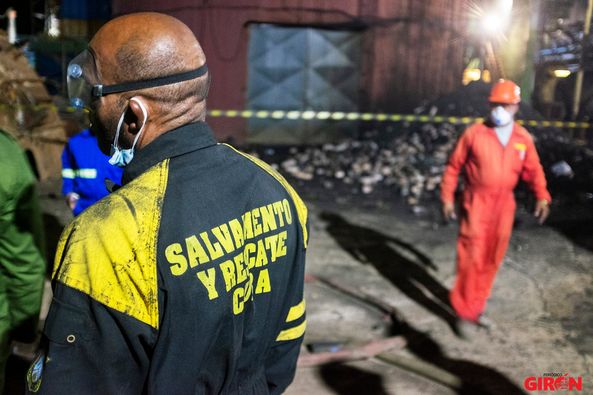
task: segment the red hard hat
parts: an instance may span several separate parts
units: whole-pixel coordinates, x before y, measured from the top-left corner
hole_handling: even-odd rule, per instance
[[[501,79],[493,86],[489,97],[489,101],[494,103],[513,104],[517,104],[521,101],[520,92],[520,88],[513,81]]]

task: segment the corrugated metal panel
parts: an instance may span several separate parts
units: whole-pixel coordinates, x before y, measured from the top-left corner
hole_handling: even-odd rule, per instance
[[[256,110],[297,110],[358,111],[358,105],[360,58],[360,35],[356,32],[327,30],[310,28],[284,27],[266,24],[254,24],[250,28],[249,63],[247,103],[248,108]],[[307,120],[266,120],[252,119],[249,123],[249,140],[256,142],[281,143],[301,143],[308,144],[325,142],[335,137],[337,133],[354,133],[357,125],[350,123],[327,122]]]

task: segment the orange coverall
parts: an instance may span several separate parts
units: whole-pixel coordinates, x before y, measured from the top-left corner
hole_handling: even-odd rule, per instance
[[[450,295],[451,304],[460,318],[473,321],[477,320],[485,308],[496,273],[502,262],[510,239],[516,206],[513,191],[520,177],[529,185],[538,200],[546,200],[551,203],[551,196],[547,190],[544,172],[531,136],[524,128],[515,123],[510,139],[505,147],[501,144],[494,129],[481,123],[470,126],[462,135],[448,161],[441,186],[441,199],[443,203],[453,203],[459,174],[463,168],[464,188],[462,198],[459,235],[457,245],[457,277]]]

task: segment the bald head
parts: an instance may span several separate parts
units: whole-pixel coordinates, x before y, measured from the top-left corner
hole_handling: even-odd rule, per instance
[[[100,80],[104,84],[110,84],[142,80],[166,76],[193,70],[205,64],[206,60],[203,50],[193,33],[186,25],[177,19],[167,15],[156,13],[136,13],[115,18],[103,26],[91,40],[90,47],[94,53]],[[168,85],[123,94],[120,100],[126,100],[136,94],[141,94],[148,99],[158,103],[160,111],[172,118],[185,113],[188,108],[195,109],[197,104],[205,100],[209,85],[209,74],[195,79]]]

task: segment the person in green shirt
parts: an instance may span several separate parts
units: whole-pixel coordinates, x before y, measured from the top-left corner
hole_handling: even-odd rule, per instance
[[[0,395],[3,391],[5,382],[5,370],[12,340],[31,342],[35,337],[41,302],[46,268],[44,257],[44,244],[42,218],[35,187],[35,177],[23,151],[16,141],[4,131],[0,130]]]

